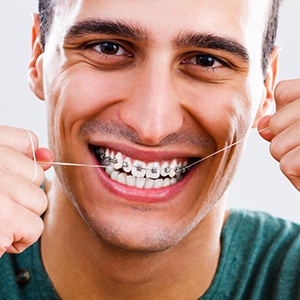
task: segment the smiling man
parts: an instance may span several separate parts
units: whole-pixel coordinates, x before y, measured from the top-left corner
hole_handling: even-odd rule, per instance
[[[299,109],[300,85],[298,81],[280,83],[275,93],[278,50],[274,45],[279,3],[275,0],[229,0],[185,0],[139,1],[102,0],[46,1],[40,0],[40,15],[35,15],[32,36],[32,59],[29,66],[30,87],[39,99],[46,100],[48,111],[49,149],[38,149],[36,137],[21,129],[1,127],[2,198],[0,220],[1,253],[8,252],[1,258],[0,297],[17,299],[184,299],[297,299],[298,295],[299,227],[264,214],[226,210],[227,191],[243,150],[243,143],[227,147],[245,138],[250,128],[259,126],[265,139],[271,141],[271,154],[281,162],[283,171],[295,186],[299,188]],[[53,182],[45,186],[46,196],[39,187],[43,181],[43,171],[50,167],[50,163],[37,165],[37,177],[32,181],[32,146],[39,163],[53,161],[89,165],[94,167],[57,165]],[[278,111],[273,117],[263,117],[275,98]],[[21,252],[32,244],[27,250],[16,256],[9,254]],[[44,228],[41,238],[36,242]]]

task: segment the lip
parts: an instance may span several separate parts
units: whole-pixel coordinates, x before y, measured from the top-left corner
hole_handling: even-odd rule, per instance
[[[200,166],[195,166],[178,182],[175,184],[170,186],[157,189],[141,189],[134,187],[127,186],[120,183],[111,179],[102,168],[98,168],[94,169],[98,176],[99,180],[109,192],[120,198],[130,202],[149,204],[154,203],[159,203],[168,202],[178,195],[184,188],[186,186],[196,170]],[[99,163],[93,152],[90,149],[90,154],[94,165]],[[147,160],[154,159],[158,160],[158,154],[153,154],[151,155],[147,155]],[[141,159],[146,157],[145,153],[139,155],[140,160]],[[171,158],[170,154],[164,156],[163,160],[164,159]],[[116,150],[121,151],[120,146]],[[125,151],[129,153],[133,151]],[[159,162],[162,158],[161,154]]]
[[[145,150],[141,149],[140,150],[138,146],[134,148],[128,145],[119,144],[115,144],[111,145],[106,142],[102,142],[100,143],[92,140],[87,143],[92,146],[107,148],[112,149],[117,152],[120,152],[126,156],[139,160],[146,162],[153,162],[160,161],[171,160],[174,158],[179,158],[186,159],[190,157],[196,157],[188,153],[183,152],[178,153],[178,149],[173,151],[156,151],[153,149]]]

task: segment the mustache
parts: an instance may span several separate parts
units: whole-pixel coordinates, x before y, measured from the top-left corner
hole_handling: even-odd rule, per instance
[[[111,120],[103,122],[94,120],[84,123],[80,128],[80,136],[84,137],[95,134],[106,136],[106,137],[111,136],[120,140],[126,140],[136,144],[143,145],[145,144],[140,136],[135,132],[131,129],[120,123],[115,120]],[[203,148],[209,150],[216,149],[216,144],[212,137],[207,135],[202,135],[186,130],[182,130],[177,132],[170,134],[164,138],[155,146],[159,146],[163,147],[172,145],[183,146],[194,146]]]

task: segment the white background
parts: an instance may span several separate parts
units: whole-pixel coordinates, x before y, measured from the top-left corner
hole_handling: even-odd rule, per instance
[[[27,82],[27,65],[30,58],[30,42],[31,12],[37,12],[37,0],[16,0],[12,1],[0,1],[1,50],[0,61],[0,84],[1,98],[0,123],[3,124],[29,128],[38,134],[42,146],[47,146],[46,122],[45,107],[43,102],[36,99],[29,89]],[[243,160],[230,191],[230,200],[229,205],[233,207],[241,207],[267,211],[275,215],[300,222],[300,195],[280,172],[278,164],[270,155],[268,151],[269,144],[259,137],[255,130],[250,135]],[[300,77],[300,59],[299,55],[300,39],[300,23],[299,19],[300,7],[300,0],[285,0],[281,10],[280,27],[277,43],[282,47],[280,66],[280,75],[279,80]]]

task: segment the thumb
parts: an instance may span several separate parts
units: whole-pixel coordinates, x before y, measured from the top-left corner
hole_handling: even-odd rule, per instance
[[[55,161],[54,160],[54,156],[50,150],[46,148],[39,148],[35,153],[37,161],[40,162],[48,162],[45,164],[41,164],[41,165],[44,170],[45,171],[49,169],[52,165],[51,162]]]
[[[272,117],[273,116],[268,115],[263,117],[262,117],[258,124],[258,131],[261,136],[261,137],[270,142],[271,142],[274,137],[274,135],[269,128],[269,124]]]

